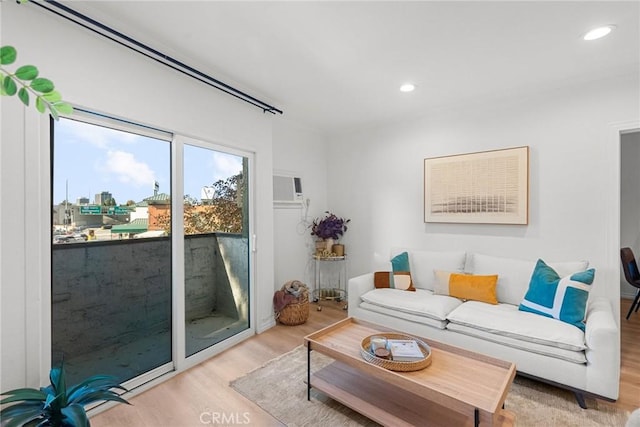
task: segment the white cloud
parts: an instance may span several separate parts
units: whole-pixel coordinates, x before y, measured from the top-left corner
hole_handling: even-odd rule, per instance
[[[215,151],[213,150],[211,158],[211,166],[213,173],[213,182],[230,177],[239,173],[242,172],[242,158],[238,156]]]
[[[88,143],[99,148],[107,149],[112,146],[114,142],[119,143],[134,143],[140,136],[128,132],[120,131],[104,127],[73,120],[66,120],[62,123],[65,127],[73,141],[77,143]]]
[[[100,168],[102,172],[113,175],[113,177],[116,181],[139,188],[144,187],[152,188],[156,178],[154,171],[145,163],[136,159],[132,153],[116,150],[109,150],[106,154],[106,159]]]

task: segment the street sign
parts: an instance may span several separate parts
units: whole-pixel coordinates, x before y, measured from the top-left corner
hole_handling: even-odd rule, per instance
[[[80,214],[98,215],[102,213],[102,207],[98,205],[90,205],[88,206],[80,206]]]
[[[129,214],[130,211],[126,208],[118,206],[114,206],[116,207],[110,207],[108,210],[108,214],[113,215],[124,215]]]

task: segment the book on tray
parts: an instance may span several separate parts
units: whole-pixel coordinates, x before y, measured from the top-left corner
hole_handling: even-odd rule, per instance
[[[388,339],[388,345],[393,361],[399,361],[410,362],[423,360],[425,356],[420,349],[418,343],[414,340],[410,340]]]

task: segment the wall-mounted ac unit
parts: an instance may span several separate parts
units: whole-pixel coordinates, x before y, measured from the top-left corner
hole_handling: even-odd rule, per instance
[[[300,177],[281,175],[273,175],[273,196],[274,204],[301,204],[303,201],[303,196],[301,179]]]

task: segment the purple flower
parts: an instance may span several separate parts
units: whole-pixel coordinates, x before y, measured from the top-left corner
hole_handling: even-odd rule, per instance
[[[346,224],[350,222],[350,219],[339,218],[334,214],[326,210],[324,217],[314,219],[311,226],[311,235],[323,239],[333,238],[334,240],[338,240],[347,230]]]

